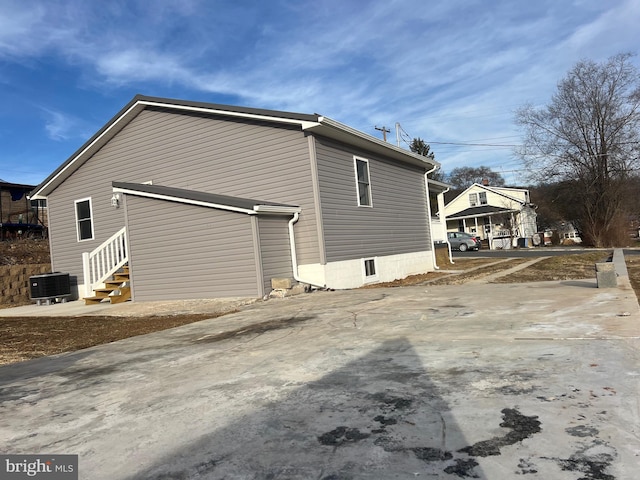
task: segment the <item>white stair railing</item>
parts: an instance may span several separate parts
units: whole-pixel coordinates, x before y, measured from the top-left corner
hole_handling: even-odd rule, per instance
[[[85,252],[82,254],[83,260],[85,295],[90,297],[96,288],[128,262],[128,256],[126,248],[126,227],[124,227],[91,252]]]

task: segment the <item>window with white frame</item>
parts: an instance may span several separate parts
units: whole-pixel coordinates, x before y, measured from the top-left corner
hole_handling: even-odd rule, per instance
[[[94,238],[94,232],[92,214],[92,209],[91,198],[85,198],[87,199],[75,200],[75,208],[77,232],[77,237],[78,241],[91,240]]]
[[[487,200],[487,193],[485,192],[480,192],[479,195],[479,204],[482,205],[487,205],[488,201]]]
[[[476,193],[470,193],[469,196],[469,203],[471,207],[474,207],[478,205],[478,194]]]
[[[356,157],[354,157],[354,164],[356,177],[358,198],[358,206],[372,206],[371,190],[369,168],[368,160]]]

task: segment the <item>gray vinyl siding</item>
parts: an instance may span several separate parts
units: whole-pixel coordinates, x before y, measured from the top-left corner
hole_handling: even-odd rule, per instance
[[[222,119],[149,110],[145,110],[95,155],[116,159],[119,169],[116,180],[136,183],[152,180],[155,184],[301,206],[303,212],[298,223],[300,257],[307,262],[318,262],[318,242],[315,223],[308,142],[298,127],[286,127],[256,122],[241,122],[226,118]]]
[[[430,250],[431,246],[428,218],[424,169],[395,162],[318,137],[316,145],[320,193],[326,255],[328,262],[375,256],[391,255]],[[372,201],[373,207],[359,207],[354,166],[354,155],[368,160]]]
[[[171,299],[190,299],[246,296],[255,297],[260,296],[257,285],[255,257],[250,216],[245,214],[127,195],[126,199],[129,224],[129,242],[133,246],[130,258],[130,268],[135,301],[145,301]]]
[[[110,237],[125,225],[124,212],[122,208],[117,209],[111,206],[112,189],[111,184],[104,176],[109,170],[107,167],[96,173],[91,169],[80,168],[77,172],[53,192],[48,198],[49,220],[49,232],[52,255],[52,267],[54,271],[69,273],[73,281],[83,284],[82,257],[82,252],[90,252]],[[76,230],[75,209],[74,201],[82,198],[91,198],[94,233],[94,239],[78,242]]]
[[[267,293],[271,291],[271,278],[293,278],[290,243],[289,244],[288,222],[291,218],[283,217],[279,217],[264,216],[259,218],[259,232],[263,274],[264,289]]]
[[[307,139],[299,129],[256,122],[243,122],[145,109],[49,196],[50,226],[51,241],[55,270],[68,272],[82,279],[81,262],[82,252],[92,250],[124,226],[123,209],[111,208],[112,181],[139,183],[151,181],[156,184],[300,206],[302,213],[296,227],[298,255],[301,262],[315,263],[319,262],[318,241]],[[91,196],[94,210],[95,240],[77,243],[75,227],[74,200]]]

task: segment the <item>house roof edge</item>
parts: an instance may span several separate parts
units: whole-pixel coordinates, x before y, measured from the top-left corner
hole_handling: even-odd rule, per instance
[[[148,107],[154,107],[192,111],[215,115],[223,115],[297,125],[303,130],[307,131],[380,152],[394,159],[426,168],[439,167],[439,163],[381,140],[341,123],[318,114],[306,114],[282,111],[243,107],[149,96],[137,94],[100,129],[65,161],[40,183],[30,194],[33,199],[45,198],[67,178],[142,111]]]

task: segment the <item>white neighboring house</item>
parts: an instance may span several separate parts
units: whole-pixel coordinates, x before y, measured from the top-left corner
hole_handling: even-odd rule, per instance
[[[476,183],[468,188],[445,206],[447,232],[465,232],[477,235],[483,240],[487,240],[491,249],[498,248],[510,248],[514,246],[532,246],[534,237],[538,240],[537,231],[535,205],[530,202],[528,189],[501,187],[495,187]]]
[[[573,243],[577,244],[581,244],[582,240],[578,231],[571,222],[564,221],[560,221],[548,228],[544,232],[544,245],[553,245],[553,235],[555,231],[558,235],[560,244],[567,244],[569,245]]]

